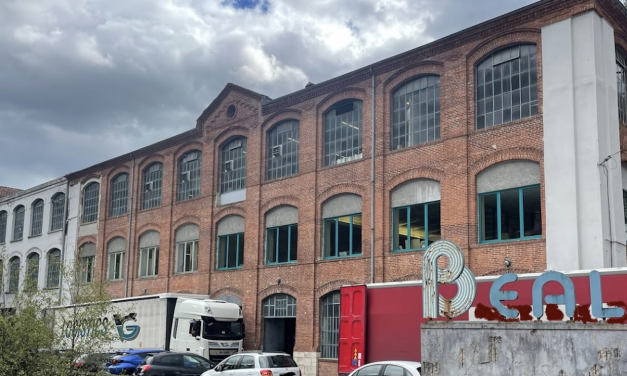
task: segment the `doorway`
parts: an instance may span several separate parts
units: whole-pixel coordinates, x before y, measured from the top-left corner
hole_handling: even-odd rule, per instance
[[[295,345],[296,323],[296,299],[290,295],[284,294],[274,294],[263,300],[263,310],[264,326],[263,331],[264,335],[263,342],[263,351],[280,351],[293,355],[293,350]]]

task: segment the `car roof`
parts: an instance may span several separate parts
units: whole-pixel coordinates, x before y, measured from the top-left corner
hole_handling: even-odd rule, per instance
[[[368,365],[385,364],[393,364],[404,365],[411,368],[414,367],[421,367],[421,363],[419,362],[414,361],[394,360],[389,360],[385,361],[381,361],[369,363],[364,365],[364,366]]]
[[[124,353],[133,354],[144,353],[149,352],[147,353],[153,352],[157,353],[158,352],[163,352],[167,350],[159,349],[127,349],[125,350],[118,350],[117,353]]]
[[[202,356],[196,353],[188,352],[171,352],[161,351],[161,352],[153,354],[150,355],[157,357],[174,354],[183,355],[192,355],[202,357]]]

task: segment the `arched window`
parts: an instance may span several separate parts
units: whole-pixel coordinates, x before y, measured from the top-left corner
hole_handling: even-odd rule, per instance
[[[627,67],[627,61],[624,54],[618,48],[615,50],[616,58],[617,89],[618,95],[618,100],[619,120],[623,122],[627,122],[627,81],[626,77]]]
[[[163,164],[159,162],[155,162],[150,165],[144,170],[143,175],[142,202],[142,210],[159,207],[161,206],[162,188]]]
[[[361,213],[362,203],[362,197],[354,194],[340,194],[329,199],[323,203],[322,209],[324,221],[323,234],[323,242],[324,258],[334,258],[341,257],[358,256],[362,254],[362,217]]]
[[[194,272],[198,270],[198,256],[199,234],[199,226],[195,224],[189,223],[184,225],[183,225],[176,230],[175,239],[176,243],[175,266],[174,272],[178,274],[185,273]]]
[[[506,48],[493,53],[480,62],[476,69],[476,128],[480,129],[528,117],[538,113],[537,62],[536,45],[519,45]]]
[[[14,209],[13,240],[20,240],[23,238],[24,222],[25,210],[24,206],[20,205]]]
[[[31,226],[31,236],[37,236],[42,234],[44,202],[40,198],[32,204]]]
[[[111,281],[116,281],[124,279],[124,264],[126,245],[125,238],[117,237],[109,241],[107,248],[108,254],[108,266],[107,279]]]
[[[6,241],[7,219],[8,215],[6,211],[0,211],[0,244],[2,244],[6,242]]]
[[[128,191],[128,173],[121,173],[116,176],[112,181],[111,186],[111,198],[110,215],[113,217],[124,215],[127,213]]]
[[[185,201],[200,196],[201,188],[201,169],[202,153],[198,150],[192,150],[182,155],[179,159],[179,180],[177,201]]]
[[[27,257],[27,268],[26,272],[27,284],[30,288],[36,288],[38,284],[39,268],[39,263],[40,257],[38,253],[32,251]]]
[[[139,253],[139,268],[138,273],[139,277],[150,277],[158,275],[159,254],[160,234],[156,231],[148,231],[140,236],[139,243],[140,252]]]
[[[81,223],[88,223],[96,221],[98,217],[99,201],[99,183],[96,182],[92,182],[85,187],[83,193],[83,203]]]
[[[334,291],[327,294],[320,299],[320,357],[328,359],[338,359],[339,337],[340,311],[340,291]]]
[[[64,224],[65,204],[65,193],[58,193],[52,197],[52,201],[51,220],[50,231],[55,231],[63,229]]]
[[[292,262],[297,261],[298,238],[298,209],[292,206],[284,205],[272,209],[265,215],[266,233],[266,264],[272,264]]]
[[[220,164],[221,168],[220,177],[220,193],[225,193],[233,191],[241,190],[246,188],[247,154],[247,139],[243,137],[239,137],[231,140],[221,146],[221,155]]]
[[[217,249],[217,269],[233,269],[243,267],[244,249],[244,243],[245,221],[243,217],[235,215],[231,215],[224,218],[218,222],[217,227],[218,242]]]
[[[48,264],[47,269],[46,288],[58,288],[60,283],[61,253],[59,249],[53,249],[48,252]]]
[[[441,236],[440,219],[440,185],[437,181],[426,179],[416,179],[404,183],[394,189],[391,193],[392,215],[392,246],[393,251],[419,250],[428,248],[429,244],[439,240]]]
[[[299,152],[299,122],[295,120],[289,120],[280,123],[274,126],[268,131],[267,138],[266,167],[266,179],[271,180],[293,175],[298,174]]]
[[[394,92],[393,100],[391,149],[395,150],[440,139],[440,76],[424,76],[403,85]]]
[[[10,293],[17,293],[19,285],[20,269],[20,258],[16,256],[9,260],[9,280],[7,292]]]
[[[93,281],[95,264],[96,246],[94,243],[89,242],[82,245],[79,250],[80,258],[80,281],[83,283],[88,283]]]
[[[324,118],[324,133],[323,166],[329,166],[363,158],[362,157],[362,102],[358,100],[345,100],[336,104],[325,113]]]

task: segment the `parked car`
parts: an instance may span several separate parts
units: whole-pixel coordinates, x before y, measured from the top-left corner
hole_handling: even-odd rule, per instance
[[[421,372],[421,365],[419,362],[411,361],[380,361],[363,365],[348,375],[351,376],[420,376]]]
[[[245,370],[243,374],[266,376],[302,376],[301,372],[296,363],[289,354],[277,352],[245,352],[238,353],[227,358],[221,362],[213,369],[202,374],[202,376],[222,376],[233,375],[235,370]]]
[[[116,355],[109,359],[109,361],[105,367],[109,373],[117,375],[132,375],[139,364],[149,355],[167,351],[160,349],[129,349],[127,350],[117,352]]]
[[[164,352],[156,354],[151,354],[145,358],[135,371],[135,375],[142,376],[182,375],[189,376],[200,376],[202,373],[215,367],[217,364],[209,360],[196,354],[190,353],[183,353]]]
[[[108,359],[115,355],[115,353],[105,352],[103,353],[97,353],[83,354],[76,359],[75,359],[73,364],[75,368],[80,370],[81,373],[86,372],[96,372],[102,369],[102,366],[106,363]]]

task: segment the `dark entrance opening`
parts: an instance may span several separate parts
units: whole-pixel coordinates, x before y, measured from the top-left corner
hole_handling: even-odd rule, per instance
[[[296,299],[290,295],[282,294],[276,294],[264,299],[263,304],[264,329],[263,348],[264,351],[279,351],[288,353],[292,356],[294,351],[296,328],[296,319],[295,315],[296,309]]]

